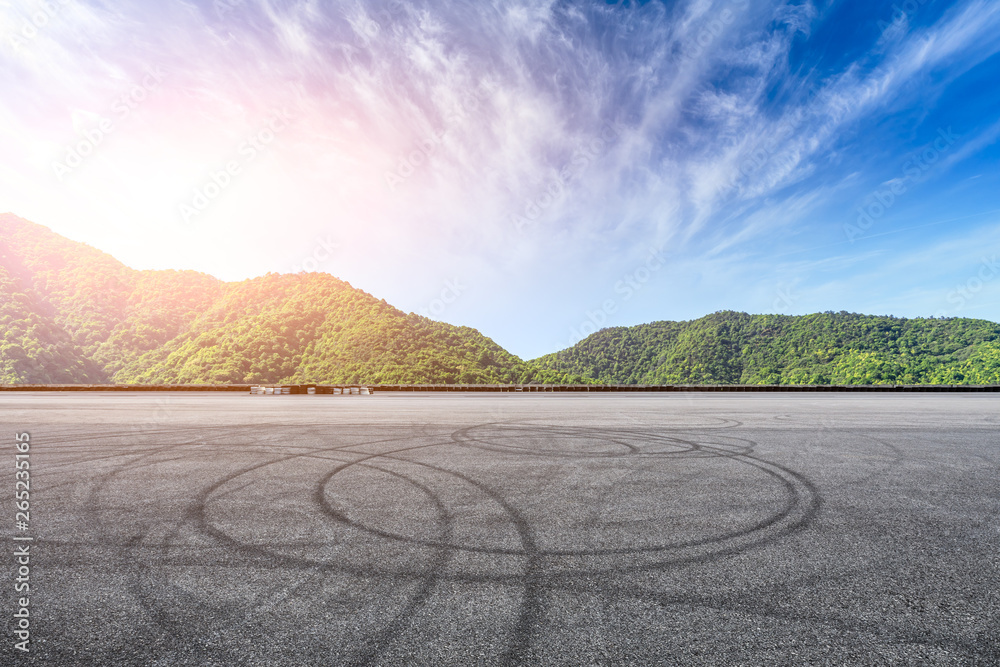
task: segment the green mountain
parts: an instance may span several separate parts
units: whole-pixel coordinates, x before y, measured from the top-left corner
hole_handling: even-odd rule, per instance
[[[267,276],[230,284],[194,271],[135,271],[106,254],[10,214],[0,216],[0,383],[161,383],[176,384],[305,382],[328,383],[471,383],[752,384],[1000,384],[1000,324],[974,319],[907,319],[840,312],[800,316],[758,315],[723,311],[689,322],[662,322],[600,330],[571,348],[526,363],[475,330],[405,313],[333,276],[321,273]]]
[[[0,264],[0,384],[27,383],[41,384],[56,383],[81,383],[94,382],[102,377],[99,367],[87,358],[68,333],[55,322],[52,309],[31,289],[25,286]]]
[[[571,348],[533,360],[539,366],[601,383],[654,384],[1000,384],[1000,324],[982,320],[959,318],[937,319],[911,319],[832,312],[803,316],[760,315],[723,311],[689,322],[664,321],[629,327],[609,328],[596,332]]]
[[[194,271],[136,271],[88,245],[74,242],[8,213],[0,216],[0,383],[255,383],[259,382],[478,383],[572,382],[581,380],[523,362],[477,331],[406,314],[337,278],[321,273],[267,276],[230,284]]]

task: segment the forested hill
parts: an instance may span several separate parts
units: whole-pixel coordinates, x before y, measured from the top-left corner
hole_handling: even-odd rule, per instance
[[[533,360],[539,365],[557,371],[581,375],[590,382],[640,384],[1000,384],[1000,324],[977,319],[909,319],[838,312],[802,316],[754,315],[738,312],[719,312],[696,320],[679,322],[665,321],[629,327],[608,328],[593,334],[569,349]]]
[[[689,322],[662,322],[601,330],[571,348],[525,363],[474,329],[436,322],[398,309],[326,273],[267,276],[230,284],[194,271],[135,271],[104,253],[10,214],[0,214],[0,384],[37,383],[255,383],[259,382],[376,383],[564,383],[587,382],[635,384],[867,384],[871,383],[1000,384],[1000,324],[972,319],[905,319],[842,313],[790,316],[720,312]]]
[[[135,271],[108,255],[10,214],[0,214],[0,383],[236,383],[281,382],[454,383],[565,382],[581,380],[523,362],[474,329],[449,325],[404,312],[328,274],[269,275],[236,283],[227,283],[194,271]]]

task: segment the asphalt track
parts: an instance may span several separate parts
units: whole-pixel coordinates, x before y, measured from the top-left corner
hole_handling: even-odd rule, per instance
[[[1000,395],[721,394],[260,396],[212,394],[27,394],[0,395],[0,433],[7,433],[0,478],[13,496],[15,431],[31,433],[31,653],[13,650],[14,500],[7,505],[0,664],[90,665],[701,664],[1000,664]]]

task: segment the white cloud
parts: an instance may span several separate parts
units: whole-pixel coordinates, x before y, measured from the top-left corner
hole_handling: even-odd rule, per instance
[[[696,264],[781,236],[791,237],[852,186],[886,181],[839,144],[874,115],[911,107],[917,93],[934,100],[955,78],[1000,50],[1000,5],[980,0],[959,3],[931,27],[897,27],[853,62],[828,71],[790,64],[794,47],[816,31],[829,12],[807,3],[711,1],[636,5],[564,5],[554,2],[344,2],[244,0],[227,13],[189,3],[116,9],[74,0],[20,53],[0,49],[0,141],[5,155],[0,197],[48,225],[80,228],[107,239],[104,229],[124,230],[121,245],[131,262],[163,265],[181,254],[199,268],[231,277],[284,269],[306,239],[333,230],[351,246],[334,272],[357,281],[390,285],[406,308],[408,283],[422,296],[457,264],[486,272],[530,272],[543,263],[572,273],[587,265],[613,276],[651,244],[666,244]],[[51,155],[88,124],[149,64],[169,70],[165,86],[94,160],[75,185],[59,189],[47,175]],[[296,121],[199,220],[198,231],[171,231],[177,202],[232,157],[272,110],[294,99],[303,90]],[[974,154],[999,135],[995,127],[945,158],[950,166]],[[239,251],[227,255],[197,247],[196,239],[238,238]],[[17,24],[29,1],[0,14],[0,32]],[[533,203],[540,213],[524,231],[510,221]],[[258,248],[251,239],[271,237],[277,223],[291,235]],[[595,151],[589,148],[610,125],[618,134]],[[408,172],[394,190],[385,181],[389,172]],[[396,268],[387,279],[370,258]],[[570,287],[547,284],[549,295]],[[569,164],[571,176],[555,186]]]

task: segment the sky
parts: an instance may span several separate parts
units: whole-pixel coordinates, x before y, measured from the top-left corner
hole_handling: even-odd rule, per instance
[[[11,212],[102,250],[137,269],[194,269],[231,281],[274,272],[325,271],[408,312],[475,328],[526,360],[562,349],[601,327],[695,318],[720,310],[790,314],[842,311],[910,317],[976,317],[1000,322],[1000,14],[1000,2],[924,0],[809,2],[730,0],[622,2],[216,0],[112,3],[77,0],[0,0],[0,212]]]

